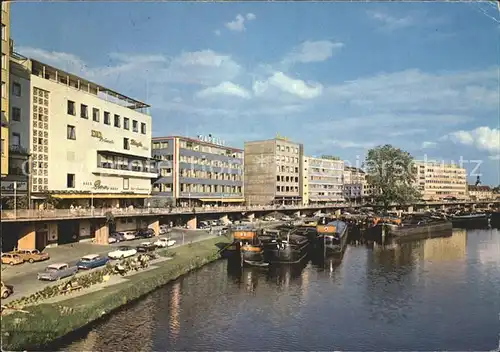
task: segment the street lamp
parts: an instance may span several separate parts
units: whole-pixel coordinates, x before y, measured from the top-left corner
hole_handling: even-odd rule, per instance
[[[16,219],[17,217],[17,183],[15,180],[13,184],[14,192],[14,213]]]

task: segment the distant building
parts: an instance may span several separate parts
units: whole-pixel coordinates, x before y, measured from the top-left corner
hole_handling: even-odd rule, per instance
[[[307,189],[307,194],[308,204],[319,203],[327,203],[344,201],[343,184],[344,162],[341,160],[334,158],[325,156],[320,158],[310,157],[304,157],[304,189]]]
[[[349,201],[369,201],[373,196],[373,186],[368,183],[366,173],[362,169],[354,167],[345,166],[343,174],[343,188],[344,198]]]
[[[467,198],[467,193],[466,170],[454,164],[449,164],[433,162],[416,161],[414,165],[416,169],[416,178],[415,185],[421,193],[423,200],[436,200],[453,197],[459,199],[463,199]]]
[[[235,204],[244,202],[243,185],[243,150],[222,145],[210,136],[210,140],[201,136],[193,138],[178,136],[171,136],[167,137],[155,137],[152,141],[152,149],[153,157],[156,161],[159,174],[159,178],[153,182],[153,202],[160,202],[159,207],[167,204],[178,205],[190,205],[195,206],[208,205]]]
[[[468,185],[468,195],[470,199],[475,200],[489,200],[495,198],[494,193],[491,187],[490,186],[476,185]]]
[[[246,204],[250,205],[261,204],[301,204],[303,192],[303,144],[292,142],[285,138],[277,137],[278,138],[268,140],[245,142],[244,150],[245,156],[244,162],[245,180],[245,196]]]

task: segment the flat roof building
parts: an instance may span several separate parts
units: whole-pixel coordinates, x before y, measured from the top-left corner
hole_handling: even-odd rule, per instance
[[[307,172],[308,194],[308,198],[309,204],[314,203],[327,203],[344,201],[343,186],[344,160],[327,156],[317,158],[315,157],[304,157],[304,171]]]
[[[245,198],[247,205],[276,203],[281,204],[302,204],[303,183],[302,177],[303,171],[303,144],[292,142],[285,138],[277,137],[278,138],[267,140],[246,142],[244,147],[245,155],[244,167],[245,173]]]
[[[455,197],[458,199],[463,199],[467,198],[467,191],[466,170],[454,164],[447,164],[443,162],[434,162],[416,161],[414,164],[416,168],[417,175],[415,185],[420,192],[423,200],[437,200],[448,197]]]
[[[91,203],[95,206],[124,206],[135,202],[140,203],[151,193],[151,179],[157,176],[149,161],[151,154],[151,117],[147,113],[148,105],[89,81],[31,58],[29,80],[14,75],[12,84],[17,84],[22,96],[29,97],[19,106],[21,113],[19,144],[30,150],[32,164],[29,187],[31,195],[36,198],[44,198],[48,195],[71,203],[87,206]]]
[[[159,178],[153,182],[153,201],[178,205],[206,205],[244,203],[243,178],[243,150],[226,146],[210,136],[205,137],[200,135],[196,138],[192,138],[180,136],[156,137],[152,140],[153,157],[156,161],[159,174]]]

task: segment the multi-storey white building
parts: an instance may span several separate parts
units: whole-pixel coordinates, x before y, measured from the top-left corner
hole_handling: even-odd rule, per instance
[[[459,199],[463,199],[467,198],[467,193],[466,170],[454,164],[449,164],[434,162],[416,161],[414,164],[416,168],[416,178],[415,185],[420,192],[423,200],[437,200],[448,197],[454,197]]]
[[[37,197],[50,195],[55,198],[66,199],[68,203],[99,206],[114,206],[120,204],[132,203],[132,199],[143,199],[151,193],[151,179],[157,176],[150,164],[151,150],[151,118],[147,113],[148,105],[76,76],[35,60],[31,59],[29,80],[12,75],[12,84],[16,84],[20,89],[19,106],[22,119],[17,127],[19,136],[19,144],[30,150],[32,165],[30,184],[31,195]]]
[[[320,158],[308,157],[304,158],[304,175],[307,175],[307,194],[308,203],[335,202],[339,202],[344,200],[343,189],[343,184],[344,162],[336,158],[325,156]]]

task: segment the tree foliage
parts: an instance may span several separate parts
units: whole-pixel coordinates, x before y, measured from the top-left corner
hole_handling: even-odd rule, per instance
[[[413,164],[413,157],[407,152],[389,145],[382,145],[369,150],[364,165],[370,182],[374,187],[376,191],[375,196],[375,201],[387,208],[392,204],[403,204],[412,202],[420,198],[420,193],[416,188],[414,184],[416,177],[416,169]]]

